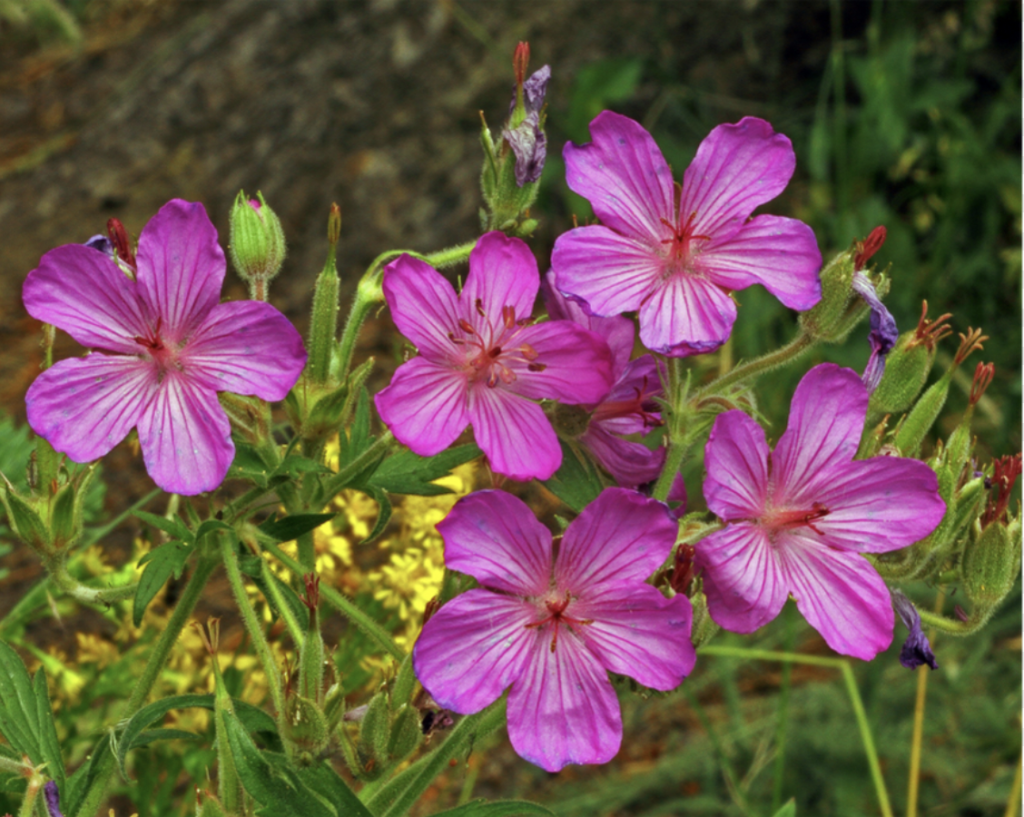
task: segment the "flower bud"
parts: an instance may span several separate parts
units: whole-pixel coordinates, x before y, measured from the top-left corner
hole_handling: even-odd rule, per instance
[[[961,567],[964,590],[973,604],[989,610],[994,609],[1012,590],[1020,569],[1021,548],[1020,527],[1015,525],[1016,533],[1012,536],[1010,526],[998,521],[984,528],[974,542],[969,544],[965,550]]]
[[[423,737],[419,711],[411,705],[403,705],[399,709],[392,725],[387,751],[391,762],[399,762],[412,754],[422,741]]]
[[[305,636],[300,652],[299,681],[299,695],[313,701],[322,702],[323,693],[324,644],[320,630],[318,613],[319,601],[319,576],[311,573],[304,576],[306,598],[302,600],[310,612]]]
[[[328,745],[330,734],[327,719],[315,701],[299,695],[291,695],[285,701],[285,737],[301,751],[316,755],[323,751]]]
[[[853,324],[849,322],[848,307],[853,296],[854,250],[849,250],[839,254],[823,267],[820,276],[822,291],[822,298],[814,307],[800,315],[801,325],[805,331],[817,340],[833,343],[841,342],[852,328]],[[867,314],[867,307],[857,300],[856,306],[860,308],[863,314]]]
[[[389,706],[387,695],[381,691],[372,698],[361,723],[357,745],[357,755],[361,767],[360,778],[372,781],[384,771],[388,761],[388,748],[391,732]]]
[[[340,209],[337,204],[332,204],[328,225],[329,251],[324,267],[317,279],[315,286],[310,333],[309,356],[306,370],[312,383],[320,385],[327,382],[330,371],[331,357],[337,345],[337,324],[339,304],[339,279],[337,274],[335,249],[339,237],[341,220]]]
[[[39,510],[44,510],[45,506],[41,506],[40,501],[28,499],[20,495],[5,477],[0,494],[11,528],[20,540],[38,552],[45,553],[50,551],[50,533],[40,515]]]
[[[230,240],[229,251],[236,270],[240,276],[249,283],[253,300],[266,300],[266,284],[280,272],[286,253],[286,245],[283,231],[279,218],[266,203],[261,193],[257,193],[257,200],[248,199],[243,191],[239,191],[230,214]]]
[[[869,407],[869,417],[877,417],[884,413],[895,414],[907,411],[923,387],[932,368],[938,341],[953,331],[945,322],[951,317],[948,313],[932,321],[927,321],[927,302],[924,302],[918,326],[913,330],[902,335],[888,356],[886,370],[876,390],[871,396]]]

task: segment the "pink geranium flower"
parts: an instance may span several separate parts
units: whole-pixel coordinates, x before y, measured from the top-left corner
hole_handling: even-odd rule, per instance
[[[669,599],[643,581],[669,557],[678,528],[665,505],[627,489],[611,488],[601,493],[567,528],[555,555],[551,535],[521,500],[500,491],[480,491],[460,500],[438,528],[444,538],[446,567],[474,576],[484,588],[471,590],[448,602],[427,622],[412,655],[417,676],[439,706],[464,714],[476,713],[498,699],[508,686],[508,731],[513,747],[522,757],[551,772],[571,763],[604,763],[620,749],[622,727],[618,701],[606,671],[629,675],[645,686],[660,690],[674,689],[692,669],[696,655],[690,640],[692,613],[689,600],[681,594]]]
[[[558,237],[551,260],[560,291],[586,301],[594,315],[608,316],[638,309],[641,341],[651,350],[679,357],[711,351],[728,339],[737,312],[728,292],[761,283],[790,309],[807,310],[820,300],[820,255],[812,230],[801,221],[769,215],[749,218],[755,208],[780,194],[793,174],[796,159],[789,139],[762,120],[751,117],[716,127],[700,145],[677,197],[671,171],[651,136],[635,121],[606,110],[591,122],[592,143],[564,146],[568,187],[589,200],[602,225],[579,227]]]
[[[834,651],[868,660],[892,643],[894,616],[888,588],[862,553],[882,553],[905,547],[929,535],[942,519],[946,506],[938,494],[936,474],[921,461],[888,457],[853,461],[860,441],[868,404],[868,390],[856,373],[831,363],[814,367],[800,382],[793,399],[789,423],[773,452],[769,452],[762,428],[741,411],[729,411],[717,417],[706,447],[704,493],[710,510],[731,524],[698,542],[695,562],[702,569],[710,616],[727,630],[750,633],[777,616],[791,593],[803,615]]]
[[[219,302],[226,266],[215,229],[201,204],[173,199],[155,215],[141,232],[132,278],[107,254],[85,245],[65,245],[48,252],[24,282],[23,297],[28,314],[63,330],[92,351],[83,358],[64,359],[42,373],[29,388],[26,398],[29,425],[55,448],[77,462],[89,462],[105,455],[135,427],[146,467],[156,484],[168,492],[192,495],[215,488],[222,482],[234,456],[229,421],[215,394],[222,390],[272,400],[283,400],[300,375],[307,358],[298,332],[279,311],[265,302]]]
[[[587,414],[586,429],[575,439],[591,451],[598,462],[624,487],[637,487],[657,479],[664,463],[665,448],[652,450],[638,442],[627,440],[623,436],[639,433],[644,435],[662,423],[655,399],[663,394],[656,360],[648,354],[631,361],[636,327],[631,320],[622,316],[603,318],[589,315],[581,305],[562,296],[554,287],[554,276],[550,271],[544,279],[544,294],[549,316],[557,320],[569,320],[590,330],[605,340],[612,354],[612,385],[610,391],[597,403],[583,408]]]
[[[549,420],[534,400],[548,398],[571,404],[596,402],[608,392],[611,380],[611,360],[607,346],[598,336],[568,321],[554,321],[533,325],[530,318],[540,283],[536,261],[524,242],[493,231],[481,237],[470,255],[468,276],[460,296],[447,280],[425,262],[404,255],[384,269],[383,290],[398,330],[418,347],[420,355],[399,367],[390,385],[374,397],[379,413],[394,435],[416,453],[427,457],[446,449],[471,423],[477,442],[496,471],[517,480],[548,479],[561,464],[561,450]]]

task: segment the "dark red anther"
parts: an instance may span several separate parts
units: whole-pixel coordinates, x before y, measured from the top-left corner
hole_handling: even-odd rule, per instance
[[[435,596],[428,601],[425,607],[423,618],[423,625],[425,626],[435,612],[439,609],[440,605],[437,597]]]
[[[521,87],[525,80],[530,57],[530,47],[528,42],[520,41],[516,46],[513,59],[513,63],[516,85]]]
[[[927,301],[923,301],[921,317],[915,332],[915,338],[911,345],[925,345],[929,351],[934,351],[937,343],[943,338],[952,333],[952,328],[945,323],[952,317],[951,313],[946,313],[931,321],[927,319]]]
[[[978,403],[993,380],[995,367],[993,363],[978,363],[975,372],[969,395],[969,403],[972,407]]]
[[[306,597],[302,603],[312,612],[317,610],[320,602],[319,585],[319,576],[314,573],[308,573],[303,575]]]
[[[989,339],[988,336],[983,335],[981,329],[974,329],[969,326],[967,334],[959,333],[961,340],[960,346],[954,357],[953,366],[957,367],[964,362],[969,355],[975,351],[981,351],[983,348],[983,343]]]
[[[969,617],[965,610],[958,604],[954,608],[954,615],[962,622],[966,623],[969,619]]]
[[[475,330],[471,324],[464,318],[460,318],[458,322],[459,327],[465,332],[470,335],[475,335]]]
[[[876,254],[886,240],[887,232],[885,226],[878,226],[862,241],[856,242],[857,251],[854,260],[854,270],[861,270],[869,259]]]
[[[110,218],[107,223],[108,236],[116,250],[118,257],[132,269],[136,268],[135,255],[127,232],[122,222],[116,218]]]
[[[676,551],[673,569],[669,581],[671,587],[678,593],[686,594],[695,575],[695,566],[694,561],[695,549],[692,545],[680,544]]]
[[[1016,482],[1022,471],[1022,455],[1019,453],[1012,456],[1005,456],[995,461],[991,492],[988,503],[981,519],[982,528],[987,527],[991,524],[1002,520],[1007,510],[1011,494]]]
[[[483,306],[482,299],[477,298],[474,305],[477,312],[482,318],[486,316]]]
[[[514,328],[516,324],[515,307],[511,305],[506,305],[502,307],[502,316],[505,327],[509,329]]]

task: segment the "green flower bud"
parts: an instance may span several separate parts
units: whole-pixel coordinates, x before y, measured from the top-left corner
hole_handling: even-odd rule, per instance
[[[330,731],[327,719],[316,702],[300,695],[287,697],[285,706],[286,712],[285,737],[301,751],[317,755],[326,748],[329,741]]]
[[[208,793],[200,795],[197,790],[197,806],[196,813],[197,817],[227,817],[227,814],[219,801],[213,796]]]
[[[690,597],[693,611],[693,620],[691,638],[695,648],[707,643],[716,635],[720,628],[711,618],[708,609],[706,597],[702,590],[702,583],[700,589],[694,588]]]
[[[400,707],[411,701],[416,679],[414,669],[412,664],[411,655],[407,655],[400,666],[392,691],[392,700]]]
[[[804,331],[816,339],[827,342],[840,342],[853,326],[847,326],[847,308],[854,296],[852,285],[854,273],[854,250],[848,250],[836,256],[824,266],[820,274],[822,289],[822,299],[813,308],[800,314],[800,322]],[[869,308],[858,299],[858,303],[866,316]]]
[[[386,693],[380,692],[372,698],[361,723],[357,745],[357,753],[363,772],[362,776],[366,779],[375,779],[369,775],[379,776],[388,764],[388,748],[391,733],[389,703]]]
[[[392,727],[387,749],[391,762],[399,762],[412,754],[422,741],[423,736],[419,711],[411,705],[404,705],[399,708]]]
[[[337,325],[339,302],[339,280],[336,269],[335,250],[341,222],[340,209],[337,204],[332,204],[328,224],[328,237],[330,242],[327,259],[324,267],[317,279],[315,287],[310,333],[309,356],[307,368],[312,384],[323,384],[327,382],[330,370],[331,356],[337,342]]]
[[[1018,525],[1016,535],[1012,535],[1008,525],[998,522],[985,527],[975,541],[968,545],[964,553],[961,569],[964,590],[973,604],[988,609],[993,609],[1002,602],[1012,589],[1020,569],[1021,541]]]
[[[40,500],[32,500],[21,496],[4,476],[0,496],[6,511],[9,522],[14,532],[21,541],[39,552],[49,553],[51,549],[50,533],[40,516],[39,510],[45,511],[45,504]]]
[[[869,417],[875,418],[885,413],[894,414],[906,411],[923,388],[934,362],[937,343],[953,330],[945,323],[951,316],[947,313],[932,321],[927,320],[927,302],[923,302],[921,319],[915,329],[900,336],[896,345],[888,355],[885,372],[869,403]]]
[[[257,192],[257,200],[249,200],[243,191],[239,191],[229,216],[230,232],[229,252],[236,270],[241,277],[249,282],[253,300],[266,300],[266,284],[280,272],[286,253],[286,244],[282,227],[278,217],[266,203],[261,193]]]
[[[320,630],[318,613],[319,601],[319,577],[312,573],[304,575],[306,597],[303,601],[309,611],[308,625],[300,652],[299,677],[298,689],[299,695],[312,701],[323,702],[324,645]]]

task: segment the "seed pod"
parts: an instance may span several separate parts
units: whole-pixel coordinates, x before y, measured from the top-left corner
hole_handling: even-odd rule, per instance
[[[995,522],[983,529],[975,541],[965,550],[961,567],[964,589],[969,599],[978,606],[993,609],[1002,602],[1012,589],[1020,569],[1021,543],[1018,525],[1016,535],[1012,535],[1009,527],[1001,522]]]
[[[887,358],[885,371],[878,386],[871,396],[869,407],[869,417],[888,413],[895,414],[906,411],[923,388],[934,361],[935,349],[916,341],[916,332],[912,330],[902,334]]]
[[[851,250],[837,255],[823,267],[820,276],[822,288],[822,299],[814,307],[800,316],[800,324],[806,332],[816,339],[827,342],[839,342],[852,327],[848,326],[845,317],[848,305],[853,295],[854,254]]]
[[[423,737],[419,711],[410,705],[403,705],[399,709],[393,723],[387,749],[391,762],[399,762],[412,754],[422,741]]]

